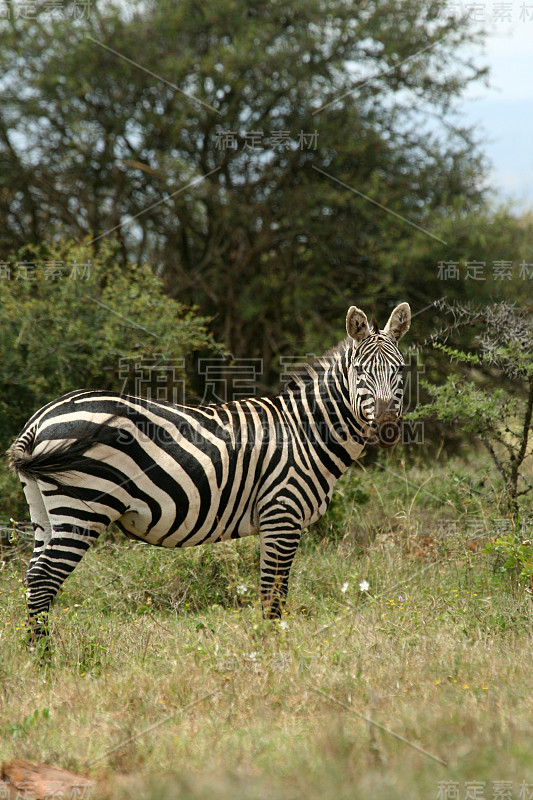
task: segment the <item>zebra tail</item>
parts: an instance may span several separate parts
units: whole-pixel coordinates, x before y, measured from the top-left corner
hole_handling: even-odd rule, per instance
[[[7,451],[9,468],[20,476],[35,479],[53,477],[55,483],[62,484],[57,475],[63,473],[80,470],[87,466],[88,459],[85,455],[86,451],[98,444],[114,445],[121,435],[121,430],[108,424],[119,415],[114,415],[104,422],[97,424],[86,423],[70,432],[68,440],[34,455],[32,451],[36,433],[36,429],[24,432]]]

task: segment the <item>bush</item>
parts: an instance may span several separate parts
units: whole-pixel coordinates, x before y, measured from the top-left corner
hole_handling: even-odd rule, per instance
[[[183,381],[185,374],[184,359],[199,349],[219,350],[207,328],[208,319],[198,316],[196,308],[188,308],[165,295],[162,282],[148,265],[119,267],[115,262],[115,249],[105,243],[96,255],[87,245],[70,242],[61,242],[38,249],[25,248],[23,262],[14,260],[4,271],[0,285],[0,446],[4,450],[19,432],[29,417],[44,404],[71,390],[87,388],[135,392],[131,365],[152,368],[160,363],[169,364],[168,379],[173,383]],[[8,489],[1,508],[8,518],[13,515],[12,491],[0,469],[0,487]]]
[[[433,346],[446,354],[456,368],[443,385],[436,386],[428,382],[422,384],[432,398],[432,402],[419,406],[416,411],[406,416],[412,418],[436,417],[442,421],[459,425],[463,433],[479,439],[486,448],[502,479],[508,508],[517,521],[520,513],[519,498],[530,492],[533,486],[525,472],[526,461],[531,455],[530,431],[533,414],[533,330],[530,313],[506,302],[501,302],[479,308],[442,303],[442,310],[453,314],[453,322],[439,331],[433,338]],[[444,344],[449,336],[462,327],[472,327],[478,331],[474,342],[475,352],[468,352]]]

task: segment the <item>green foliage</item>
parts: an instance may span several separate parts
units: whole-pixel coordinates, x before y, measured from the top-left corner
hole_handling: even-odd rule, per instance
[[[474,353],[466,353],[446,345],[437,341],[433,345],[435,349],[440,351],[449,357],[450,361],[456,361],[459,363],[466,363],[474,365],[480,365],[482,361],[479,355]]]
[[[15,739],[24,739],[28,737],[32,731],[33,728],[39,725],[43,721],[48,721],[50,717],[50,712],[49,708],[44,708],[40,711],[36,708],[32,715],[26,715],[22,721],[23,722],[14,722],[8,725],[8,733]]]
[[[91,599],[86,598],[83,570],[76,570],[65,586],[63,597],[71,615],[77,616],[82,626],[95,602],[103,614],[125,618],[151,616],[161,613],[198,613],[215,607],[231,605],[235,607],[249,606],[252,600],[257,600],[259,568],[258,542],[255,538],[244,540],[236,547],[228,547],[224,544],[194,548],[186,548],[179,552],[150,546],[146,544],[126,542],[122,534],[118,534],[116,542],[108,539],[84,558],[84,565],[93,575]],[[145,581],[148,573],[151,577],[150,582]]]
[[[444,326],[434,338],[433,346],[447,355],[452,363],[452,371],[444,383],[436,385],[428,381],[420,382],[432,400],[405,416],[409,419],[437,418],[441,421],[459,425],[463,434],[472,434],[481,441],[488,451],[503,480],[508,506],[516,518],[519,514],[519,497],[528,494],[533,487],[527,474],[526,463],[532,454],[530,437],[533,414],[533,329],[530,311],[505,302],[477,308],[457,304],[442,304],[443,309],[453,313],[454,322],[448,327]],[[447,337],[466,326],[473,329],[475,339],[469,343],[477,348],[477,352],[468,352],[439,342],[438,337]]]
[[[108,651],[107,647],[103,645],[95,639],[88,638],[83,640],[77,659],[77,667],[80,677],[87,675],[100,676],[106,665],[106,655]]]
[[[235,357],[263,357],[266,385],[275,383],[278,354],[320,350],[344,334],[342,323],[348,305],[356,301],[382,317],[401,296],[421,308],[444,293],[436,268],[441,259],[525,258],[532,225],[516,221],[507,209],[488,210],[479,189],[484,168],[474,132],[450,119],[452,106],[469,84],[486,74],[471,57],[472,44],[482,40],[465,16],[456,19],[443,0],[382,0],[366,5],[320,0],[269,3],[238,0],[183,1],[153,0],[133,6],[100,0],[85,18],[51,19],[45,4],[33,14],[0,21],[0,69],[6,89],[0,101],[0,155],[4,165],[0,198],[0,256],[54,235],[117,238],[121,263],[149,261],[164,278],[169,293],[213,316],[214,331]],[[474,281],[446,284],[446,295],[467,297]],[[474,286],[487,297],[505,282]],[[260,131],[260,144],[251,147],[245,135]],[[235,144],[221,144],[224,132],[234,135]],[[432,324],[427,313],[417,327]],[[437,132],[435,116],[444,124]]]
[[[463,375],[456,373],[448,376],[445,382],[438,387],[422,379],[419,384],[432,397],[432,402],[419,407],[409,418],[423,419],[436,416],[439,420],[451,423],[459,423],[463,432],[480,435],[518,412],[520,405],[519,401],[502,388],[491,391],[482,388],[474,381],[465,380]]]
[[[485,552],[492,554],[496,557],[496,567],[500,572],[507,573],[512,577],[516,579],[527,579],[530,589],[533,589],[533,544],[531,539],[524,539],[519,533],[511,533],[498,537],[492,541],[488,542],[485,547]]]
[[[58,242],[42,248],[25,248],[25,260],[31,264],[22,274],[14,273],[10,279],[0,280],[0,450],[4,451],[31,415],[46,403],[71,390],[89,388],[135,393],[136,364],[152,366],[171,364],[168,380],[172,383],[186,379],[181,359],[191,368],[193,354],[198,350],[220,352],[207,328],[209,320],[165,294],[162,282],[148,265],[117,265],[115,246],[105,242],[96,253],[87,245],[70,242]],[[18,480],[7,470],[4,459],[0,468],[0,513],[4,520],[27,518],[27,511]],[[53,278],[53,266],[60,264],[60,273]]]
[[[332,541],[338,541],[351,532],[353,519],[359,507],[364,506],[369,502],[370,498],[369,492],[365,485],[365,479],[363,475],[355,470],[350,470],[337,484],[326,514],[311,527],[309,538],[314,541],[327,538]]]
[[[197,349],[215,346],[207,328],[207,320],[164,294],[162,284],[149,266],[117,266],[115,249],[106,243],[96,255],[88,246],[66,242],[31,251],[32,261],[36,266],[26,278],[0,281],[0,443],[3,449],[18,432],[29,416],[45,403],[70,390],[85,388],[133,391],[134,387],[129,368],[134,362],[166,359],[170,361],[188,356]],[[49,274],[49,264],[61,263],[66,271],[54,279]],[[175,377],[181,377],[179,366]]]
[[[0,466],[0,493],[2,512],[4,515],[2,519],[2,525],[12,516],[15,520],[21,520],[26,518],[28,507],[24,496],[21,491],[20,481],[16,475],[5,468],[5,459],[2,455],[2,460]],[[0,534],[0,541],[4,538]]]

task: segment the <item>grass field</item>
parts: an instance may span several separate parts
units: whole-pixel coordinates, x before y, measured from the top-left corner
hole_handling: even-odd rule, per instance
[[[65,585],[51,616],[53,651],[47,664],[25,649],[25,597],[21,571],[29,554],[12,546],[4,549],[0,585],[0,762],[15,757],[44,761],[97,777],[101,782],[90,798],[265,798],[468,798],[533,798],[533,672],[531,668],[533,607],[530,594],[482,546],[505,519],[489,467],[483,461],[406,469],[398,457],[366,473],[357,468],[345,478],[326,518],[305,537],[293,569],[287,612],[280,623],[262,621],[258,596],[258,544],[256,539],[171,553],[110,536],[90,553]]]

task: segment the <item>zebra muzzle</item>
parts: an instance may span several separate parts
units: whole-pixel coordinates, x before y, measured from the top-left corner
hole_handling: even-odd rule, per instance
[[[400,425],[400,419],[394,414],[390,413],[378,421],[371,423],[368,440],[368,444],[374,444],[382,448],[386,449],[395,445],[399,439],[401,430]]]

